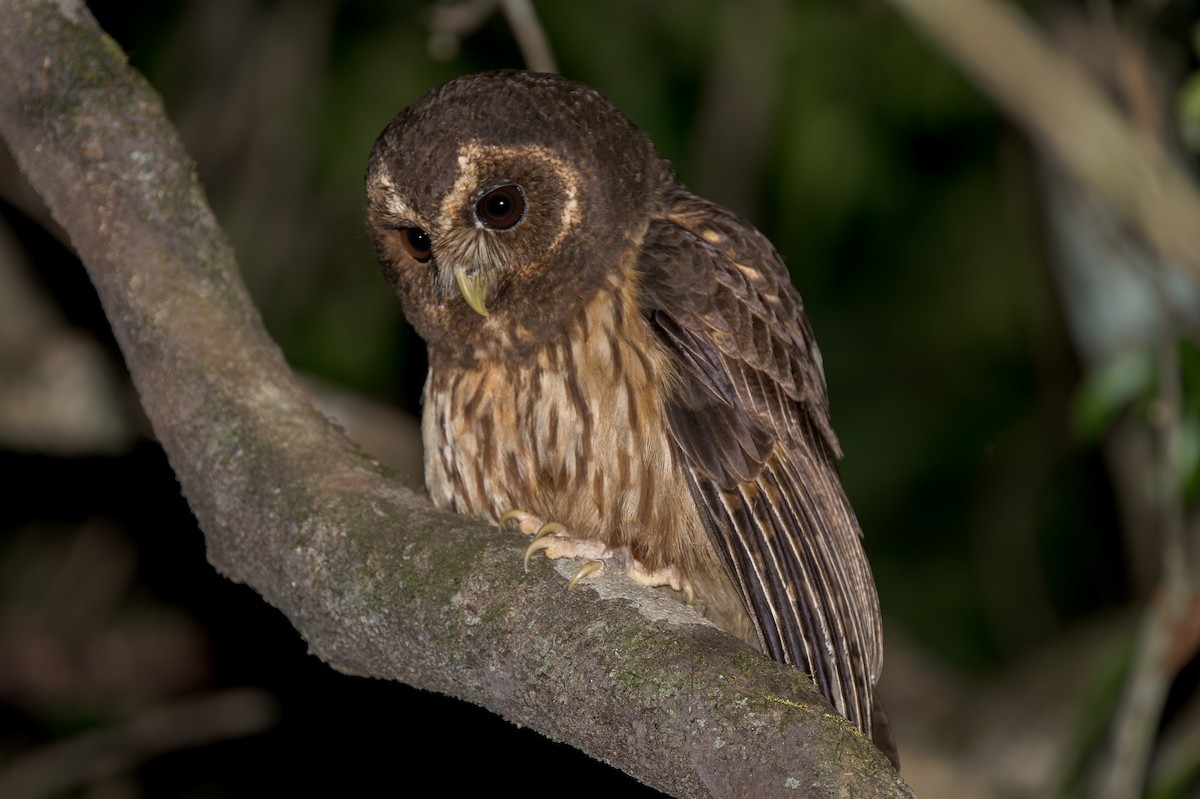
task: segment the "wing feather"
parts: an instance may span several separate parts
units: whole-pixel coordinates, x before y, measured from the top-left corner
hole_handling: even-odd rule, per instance
[[[881,625],[876,593],[860,542],[861,533],[835,468],[840,449],[828,418],[826,389],[819,354],[801,304],[782,260],[763,236],[731,213],[680,189],[672,195],[669,215],[651,225],[639,265],[647,321],[675,360],[679,379],[667,409],[672,434],[686,464],[694,495],[719,552],[750,613],[764,650],[775,659],[805,668],[837,709],[869,735],[875,732],[874,686],[882,666]]]

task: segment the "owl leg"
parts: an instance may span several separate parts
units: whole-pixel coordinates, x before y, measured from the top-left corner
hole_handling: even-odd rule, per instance
[[[544,552],[549,559],[570,558],[586,558],[590,560],[600,560],[606,554],[606,548],[600,541],[592,539],[579,539],[570,537],[565,526],[557,522],[544,522],[539,516],[523,511],[514,509],[503,514],[499,520],[499,525],[503,527],[510,522],[516,522],[517,529],[525,535],[532,535],[533,539],[524,555],[524,565],[527,572],[530,558],[539,551]]]
[[[544,522],[535,515],[515,509],[504,513],[499,521],[501,527],[511,521],[517,522],[517,529],[533,538],[524,555],[524,564],[527,571],[530,557],[540,551],[550,559],[570,558],[584,558],[588,561],[573,575],[568,584],[568,591],[589,576],[611,569],[624,574],[635,582],[652,587],[667,586],[682,593],[686,604],[694,602],[694,590],[690,582],[673,566],[651,570],[631,555],[628,547],[607,547],[600,540],[571,538],[562,524],[555,522]]]

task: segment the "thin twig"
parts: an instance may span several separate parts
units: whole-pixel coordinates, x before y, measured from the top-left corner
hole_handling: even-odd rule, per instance
[[[501,8],[512,30],[528,69],[535,71],[557,73],[558,69],[547,37],[530,0],[501,0]]]
[[[8,799],[27,799],[59,795],[72,788],[128,772],[158,755],[262,732],[275,723],[277,712],[275,701],[260,689],[231,689],[148,711],[124,723],[84,733],[41,749],[16,760],[0,776],[0,795]]]
[[[1046,148],[1077,180],[1103,199],[1161,255],[1200,275],[1200,196],[1190,178],[1167,158],[1158,146],[1134,132],[1113,105],[1081,70],[1049,45],[1046,38],[1015,4],[984,0],[889,0],[944,51],[992,100],[1009,113],[1013,121]]]
[[[460,41],[482,27],[498,7],[502,11],[520,50],[527,69],[535,71],[556,73],[558,69],[546,33],[530,0],[464,0],[456,3],[435,5],[430,11],[431,49],[438,53],[449,54],[457,52]]]
[[[1161,535],[1163,584],[1167,591],[1181,597],[1186,596],[1191,586],[1187,567],[1188,557],[1185,536],[1185,513],[1182,493],[1181,456],[1180,448],[1183,405],[1181,371],[1177,339],[1169,327],[1159,352],[1159,392],[1154,419],[1159,457],[1160,527]],[[1169,305],[1164,297],[1161,301],[1165,314],[1169,314]],[[1161,285],[1156,282],[1161,296],[1165,293]]]
[[[1165,699],[1178,669],[1179,633],[1184,630],[1196,600],[1185,565],[1184,515],[1178,468],[1182,394],[1176,338],[1168,332],[1159,349],[1159,389],[1152,413],[1158,455],[1155,472],[1155,492],[1162,559],[1161,582],[1143,617],[1135,656],[1113,724],[1112,755],[1102,773],[1095,793],[1103,799],[1131,799],[1142,794]]]
[[[434,35],[449,36],[458,39],[465,38],[481,28],[496,10],[500,0],[461,0],[460,2],[448,3],[434,5],[429,11],[429,28]]]

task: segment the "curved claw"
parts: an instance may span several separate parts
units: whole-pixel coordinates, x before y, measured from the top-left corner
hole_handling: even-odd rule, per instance
[[[589,560],[573,575],[568,584],[568,590],[572,589],[581,581],[592,574],[603,570],[605,566],[604,560]]]
[[[535,539],[527,548],[524,555],[524,570],[528,573],[528,565],[530,557],[537,552],[543,550],[548,549],[553,543],[549,538],[545,537],[535,538]]]
[[[686,605],[693,605],[695,600],[695,591],[690,581],[685,581],[682,588],[684,600]]]
[[[499,519],[498,526],[503,528],[508,521],[517,521],[518,527],[530,514],[515,508],[504,513]]]
[[[534,542],[546,536],[557,534],[564,534],[567,532],[565,527],[560,523],[551,521],[544,524],[538,529],[534,536]]]

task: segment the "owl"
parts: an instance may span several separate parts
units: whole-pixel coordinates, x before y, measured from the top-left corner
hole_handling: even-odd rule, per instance
[[[366,173],[368,229],[384,273],[401,300],[405,316],[427,345],[429,366],[422,414],[426,485],[434,504],[534,535],[527,553],[586,559],[574,582],[604,567],[695,601],[714,622],[772,657],[806,670],[833,706],[894,759],[894,748],[874,693],[882,662],[880,611],[859,528],[837,472],[838,440],[831,426],[821,358],[799,296],[782,260],[765,236],[735,214],[688,191],[646,137],[596,90],[547,73],[501,71],[458,78],[428,93],[399,114],[377,138]]]

